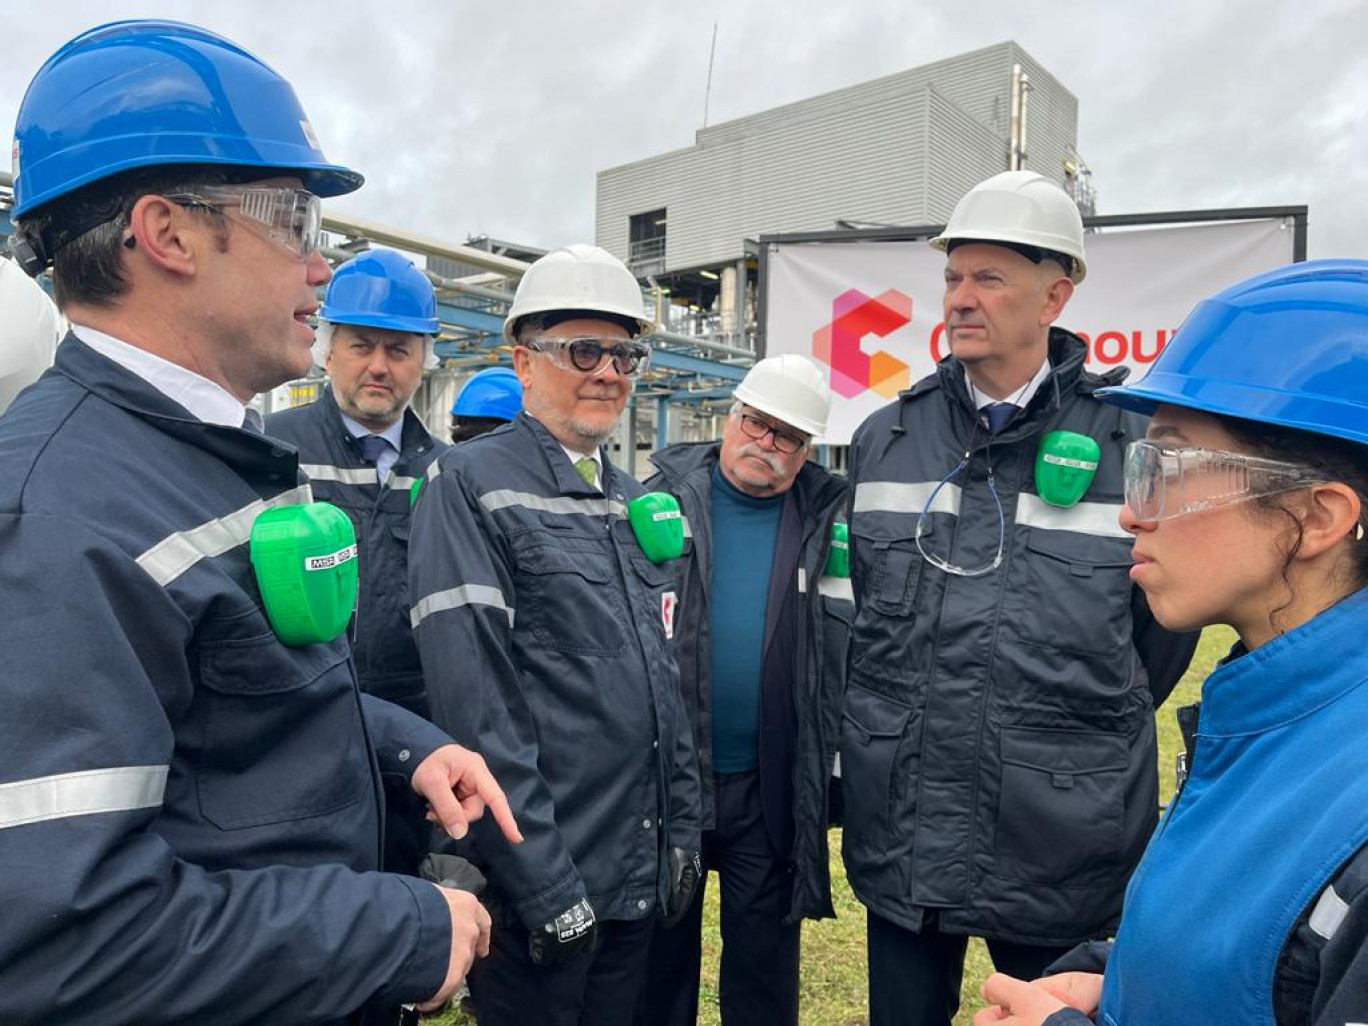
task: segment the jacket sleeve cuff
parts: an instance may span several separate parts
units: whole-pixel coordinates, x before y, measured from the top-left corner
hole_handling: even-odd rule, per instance
[[[451,918],[448,904],[433,884],[414,878],[392,875],[388,877],[409,891],[418,913],[418,940],[403,971],[372,1000],[384,1004],[421,1003],[431,998],[444,983],[450,963],[452,936]]]
[[[583,884],[577,872],[572,871],[545,891],[524,899],[507,899],[524,927],[529,930],[534,930],[553,920],[586,896]]]
[[[412,777],[413,771],[437,749],[456,742],[440,728],[403,708],[370,695],[362,694],[363,708],[381,771],[388,774],[401,774],[406,780]]]
[[[1083,1012],[1070,1008],[1065,1008],[1054,1012],[1043,1021],[1041,1026],[1093,1026],[1093,1020]]]

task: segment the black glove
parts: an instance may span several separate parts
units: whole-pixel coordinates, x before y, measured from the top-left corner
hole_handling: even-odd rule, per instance
[[[683,849],[672,847],[669,852],[670,891],[663,924],[668,929],[681,920],[692,904],[695,892],[702,877],[701,854],[696,851],[688,855]]]
[[[537,966],[548,966],[558,964],[585,952],[592,951],[596,944],[596,922],[593,910],[587,899],[582,899],[554,919],[529,933],[528,945],[531,961]]]
[[[486,886],[486,879],[479,869],[463,857],[450,854],[433,852],[426,855],[419,867],[420,878],[447,888],[471,892],[478,897],[482,895]]]

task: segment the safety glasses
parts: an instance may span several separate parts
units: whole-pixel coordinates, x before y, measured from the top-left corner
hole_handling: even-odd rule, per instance
[[[808,438],[770,424],[762,419],[746,412],[739,412],[738,417],[742,432],[755,441],[761,441],[768,435],[773,435],[773,446],[779,453],[787,455],[795,454],[809,442]]]
[[[998,515],[997,544],[996,554],[989,563],[976,567],[964,567],[927,549],[923,542],[926,521],[929,513],[935,508],[938,495],[946,486],[967,469],[972,458],[972,452],[966,452],[957,465],[950,470],[933,489],[918,516],[914,532],[914,543],[919,553],[926,562],[947,574],[963,577],[979,577],[996,570],[1002,564],[1005,554],[1006,521],[1004,508],[996,486],[994,469],[989,455],[986,469],[986,482]]]
[[[306,259],[318,250],[322,232],[321,200],[316,195],[296,187],[248,186],[200,186],[196,192],[171,195],[165,197],[181,206],[208,208],[222,213],[227,208],[236,208],[251,227],[259,227],[262,234],[286,248],[301,259]]]
[[[626,377],[636,377],[649,366],[650,348],[641,342],[625,342],[615,338],[584,337],[556,338],[543,336],[531,340],[528,347],[547,354],[564,369],[571,369],[588,374],[598,373],[605,366],[605,358],[610,359],[618,373]]]
[[[1124,477],[1125,502],[1132,515],[1139,521],[1158,521],[1309,486],[1324,481],[1307,467],[1226,451],[1192,447],[1170,448],[1148,440],[1131,442],[1127,452]]]

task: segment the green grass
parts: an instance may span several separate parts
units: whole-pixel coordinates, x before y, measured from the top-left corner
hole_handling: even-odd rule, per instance
[[[801,1021],[804,1026],[863,1026],[867,1023],[864,910],[848,888],[840,861],[840,831],[831,832],[833,896],[838,919],[804,923]],[[1201,682],[1232,644],[1235,635],[1225,627],[1205,631],[1192,666],[1157,715],[1161,800],[1167,802],[1173,793],[1175,757],[1182,743],[1172,710],[1198,700]],[[699,1026],[719,1026],[716,984],[720,951],[718,928],[717,885],[707,890],[704,924],[703,980],[701,990]],[[955,1026],[968,1026],[973,1013],[981,1007],[977,990],[993,968],[983,943],[972,939],[966,962],[961,1012]],[[435,1020],[443,1026],[471,1026],[473,1020],[456,1012]]]

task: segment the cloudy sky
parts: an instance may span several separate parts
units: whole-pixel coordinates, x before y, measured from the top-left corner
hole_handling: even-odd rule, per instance
[[[7,59],[0,64],[0,120],[9,132],[27,80],[53,49],[86,27],[121,17],[166,16],[207,25],[255,51],[293,82],[330,158],[366,173],[367,187],[329,208],[458,242],[473,232],[544,245],[592,239],[595,171],[690,144],[702,118],[712,24],[719,26],[709,119],[712,124],[1009,39],[1017,41],[1080,98],[1079,149],[1093,170],[1102,214],[1305,202],[1310,207],[1310,256],[1368,256],[1368,4],[1358,0],[1242,0],[1236,3],[1098,0],[932,4],[894,0],[694,0],[557,0],[473,4],[457,0],[275,0],[181,0],[7,0],[0,12]]]

